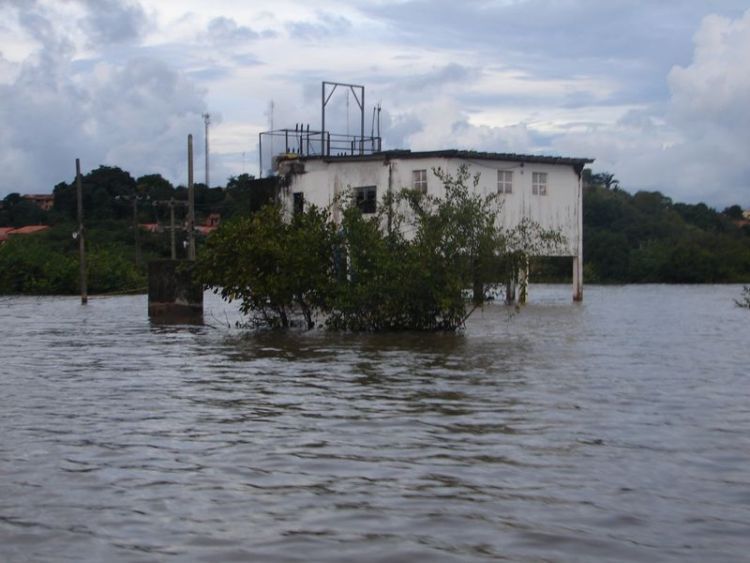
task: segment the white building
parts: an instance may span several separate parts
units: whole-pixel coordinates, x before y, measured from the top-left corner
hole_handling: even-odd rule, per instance
[[[496,191],[501,194],[503,204],[499,219],[506,228],[513,228],[524,218],[532,219],[546,229],[556,229],[564,235],[567,245],[556,255],[572,257],[573,267],[573,299],[580,300],[582,296],[582,169],[593,159],[493,153],[453,150],[415,152],[398,150],[356,155],[334,156],[305,156],[289,155],[278,160],[278,173],[287,178],[287,188],[282,192],[285,204],[290,210],[299,209],[308,203],[323,207],[330,205],[339,193],[347,189],[353,190],[364,213],[375,213],[377,206],[385,193],[406,187],[420,189],[430,194],[441,195],[442,183],[432,172],[438,168],[454,176],[462,164],[468,166],[471,175],[481,174],[477,189],[486,194]]]

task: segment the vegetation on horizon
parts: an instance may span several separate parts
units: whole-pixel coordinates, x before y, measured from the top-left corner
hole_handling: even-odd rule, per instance
[[[613,174],[584,171],[583,223],[584,227],[584,281],[590,283],[705,283],[750,281],[750,225],[742,223],[742,208],[736,204],[719,212],[704,204],[676,203],[658,191],[632,194],[622,189]],[[92,293],[124,291],[145,287],[145,263],[150,259],[169,256],[168,234],[140,233],[142,261],[136,266],[133,227],[133,197],[137,197],[137,222],[169,224],[168,207],[153,202],[188,199],[185,186],[175,186],[158,174],[145,175],[135,179],[127,172],[117,167],[101,166],[82,177],[87,244],[94,259],[91,268],[101,267],[100,281],[90,286]],[[52,225],[50,232],[13,238],[0,247],[0,293],[76,293],[77,284],[77,245],[70,235],[74,231],[76,210],[75,185],[73,180],[55,185],[53,210],[45,211],[15,192],[0,200],[0,227],[18,227],[34,224]],[[236,217],[250,217],[274,196],[276,186],[274,178],[258,180],[246,174],[228,179],[227,186],[210,188],[196,183],[196,212],[199,225],[209,213],[220,213],[223,221]],[[532,261],[532,279],[570,280],[569,260]],[[177,232],[178,256],[183,255],[184,232]],[[175,208],[178,225],[184,222],[184,205]]]
[[[149,260],[170,257],[168,232],[152,233],[140,228],[138,235],[139,249],[135,248],[133,201],[135,197],[136,213],[135,218],[139,224],[158,223],[166,227],[169,223],[169,210],[165,203],[172,198],[183,202],[187,200],[187,188],[173,185],[157,173],[135,178],[118,167],[101,166],[82,176],[82,188],[89,277],[88,288],[91,294],[146,290],[146,265]],[[18,227],[35,224],[51,225],[51,229],[34,235],[14,236],[0,246],[0,294],[74,294],[78,292],[78,242],[70,235],[78,229],[76,219],[77,207],[75,179],[68,183],[62,182],[53,187],[54,207],[49,211],[45,211],[19,194],[9,194],[0,203],[0,227]],[[212,212],[219,212],[225,218],[237,214],[248,214],[258,209],[274,194],[274,181],[255,180],[246,174],[231,178],[225,188],[208,188],[202,184],[196,184],[196,217],[199,224]],[[181,228],[176,232],[178,256],[184,256],[185,232]],[[186,209],[184,205],[175,207],[177,228],[184,224]]]
[[[750,280],[750,225],[742,226],[742,209],[736,204],[720,213],[702,203],[696,204],[675,203],[668,197],[657,191],[631,194],[623,190],[611,174],[593,174],[585,169],[583,201],[584,279],[590,283],[708,283],[745,282]]]

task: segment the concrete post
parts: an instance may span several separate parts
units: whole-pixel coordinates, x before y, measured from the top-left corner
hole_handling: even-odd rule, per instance
[[[579,302],[583,300],[583,283],[582,260],[579,256],[573,257],[573,301]]]
[[[148,311],[149,317],[153,322],[168,324],[203,324],[203,292],[201,284],[196,282],[193,270],[195,262],[182,260],[158,260],[149,263],[148,274]]]
[[[529,260],[526,256],[524,263],[519,272],[519,289],[518,302],[522,305],[526,304],[528,296],[529,265]]]
[[[583,298],[583,204],[582,200],[583,196],[583,188],[582,171],[578,178],[578,196],[577,200],[578,238],[576,246],[576,254],[573,259],[573,302],[581,302]]]
[[[515,274],[506,281],[506,292],[505,301],[506,305],[511,305],[515,303],[516,299],[516,276]]]

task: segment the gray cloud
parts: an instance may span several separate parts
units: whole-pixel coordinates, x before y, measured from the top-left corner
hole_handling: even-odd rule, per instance
[[[345,17],[325,12],[318,12],[316,15],[316,21],[299,21],[288,24],[287,27],[290,36],[296,39],[309,40],[320,40],[348,33],[352,27],[352,23]]]
[[[244,41],[257,39],[260,35],[248,27],[238,25],[233,19],[225,17],[219,17],[213,19],[209,22],[207,30],[211,38],[220,41]]]
[[[175,178],[184,177],[185,141],[188,132],[202,131],[200,115],[205,109],[204,94],[183,76],[159,61],[143,58],[130,60],[123,64],[96,62],[89,64],[73,64],[74,53],[69,41],[38,11],[33,3],[29,3],[28,10],[18,14],[20,23],[38,32],[40,44],[38,49],[23,62],[15,79],[0,86],[0,119],[3,125],[0,135],[0,164],[5,172],[0,182],[0,192],[49,192],[57,182],[70,179],[75,158],[80,157],[86,170],[104,164],[121,166],[136,175],[153,171]]]
[[[137,40],[146,32],[149,26],[149,21],[141,5],[136,0],[81,0],[86,7],[88,12],[81,22],[82,27],[87,33],[92,43],[97,46],[121,43]]]
[[[211,19],[207,27],[207,35],[209,40],[215,43],[230,44],[239,44],[260,39],[267,39],[276,37],[276,32],[268,29],[258,32],[247,26],[238,24],[234,19],[223,16]]]
[[[690,53],[690,37],[708,8],[703,0],[667,0],[659,2],[636,0],[605,2],[598,0],[522,0],[510,2],[467,1],[458,3],[451,0],[407,0],[375,3],[359,2],[363,13],[388,24],[391,34],[404,43],[441,49],[471,50],[502,65],[546,78],[566,78],[580,73],[583,68],[590,76],[618,76],[622,93],[630,99],[656,100],[669,94],[662,78],[675,63],[688,63]],[[746,0],[718,0],[710,8],[738,17],[747,7]]]

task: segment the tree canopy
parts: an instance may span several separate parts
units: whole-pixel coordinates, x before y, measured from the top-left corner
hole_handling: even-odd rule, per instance
[[[720,213],[703,203],[694,204],[676,203],[658,191],[640,191],[632,195],[618,187],[609,174],[594,174],[586,171],[583,198],[584,252],[585,278],[590,282],[656,282],[665,283],[734,282],[750,280],[750,228],[741,226],[741,207],[733,206]]]

